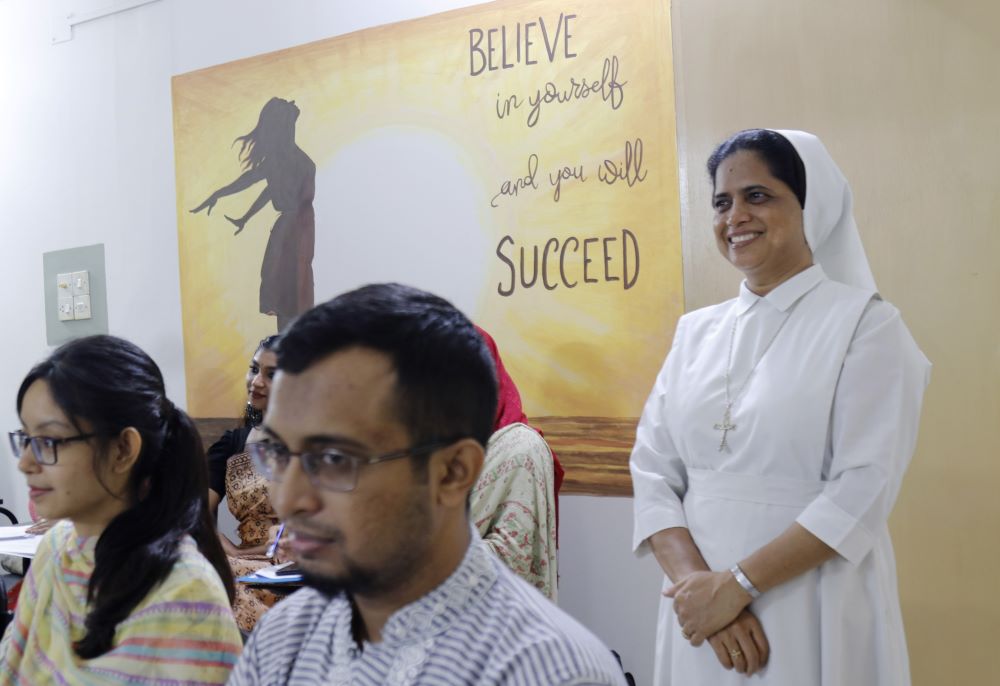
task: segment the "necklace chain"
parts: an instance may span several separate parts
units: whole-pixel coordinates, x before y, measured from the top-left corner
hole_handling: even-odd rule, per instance
[[[732,423],[732,410],[733,406],[744,390],[752,377],[755,370],[790,317],[790,313],[785,316],[764,348],[760,356],[752,366],[743,382],[735,392],[730,393],[733,351],[736,331],[740,316],[735,316],[731,330],[726,367],[724,376],[725,386],[725,406],[722,421],[714,425],[714,430],[723,431],[718,451],[722,452],[728,448],[728,433],[736,429],[736,425]]]

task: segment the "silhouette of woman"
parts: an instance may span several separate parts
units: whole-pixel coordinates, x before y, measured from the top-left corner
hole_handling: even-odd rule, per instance
[[[239,155],[244,171],[236,180],[215,192],[190,212],[197,213],[207,208],[208,215],[220,198],[238,193],[263,180],[267,184],[244,215],[238,218],[225,216],[236,227],[235,236],[241,232],[249,219],[270,201],[279,215],[270,233],[262,263],[259,302],[261,313],[276,316],[278,332],[295,317],[314,305],[313,261],[315,236],[314,198],[316,165],[295,142],[295,124],[300,111],[293,101],[273,97],[262,107],[256,127],[250,132],[233,140],[242,144]]]

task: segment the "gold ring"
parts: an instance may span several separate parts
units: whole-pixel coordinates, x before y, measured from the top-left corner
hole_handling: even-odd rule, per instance
[[[734,648],[729,650],[729,655],[733,658],[739,657],[743,654],[741,650],[737,648]]]

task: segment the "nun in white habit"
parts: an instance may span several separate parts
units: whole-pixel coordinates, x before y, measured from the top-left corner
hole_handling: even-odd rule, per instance
[[[640,554],[652,552],[666,575],[657,631],[656,686],[758,684],[779,686],[897,686],[911,683],[887,520],[915,446],[922,400],[931,367],[909,334],[897,309],[879,297],[852,215],[852,197],[847,182],[817,137],[800,131],[748,130],[734,135],[715,150],[708,164],[713,184],[714,231],[720,252],[745,276],[737,298],[684,315],[678,323],[672,347],[643,411],[630,463],[635,495],[634,549]]]

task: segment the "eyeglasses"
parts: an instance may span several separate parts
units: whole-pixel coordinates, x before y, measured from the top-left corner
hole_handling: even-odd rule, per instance
[[[23,430],[8,432],[11,450],[16,459],[20,459],[30,443],[35,460],[39,465],[55,465],[58,459],[57,446],[68,443],[89,439],[98,435],[93,433],[61,438],[56,438],[44,436],[29,436]]]
[[[246,446],[258,470],[267,478],[275,482],[281,481],[293,457],[299,457],[303,469],[309,477],[314,487],[332,491],[345,492],[353,491],[357,484],[358,472],[360,467],[430,452],[453,443],[456,439],[431,442],[369,458],[365,458],[348,454],[336,449],[327,449],[316,452],[292,452],[279,443],[267,442],[253,443]]]

